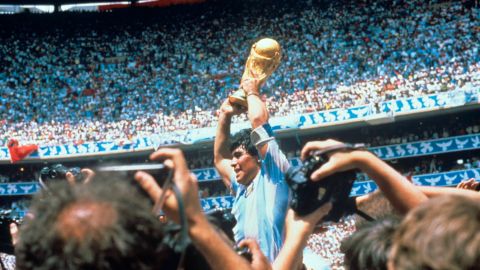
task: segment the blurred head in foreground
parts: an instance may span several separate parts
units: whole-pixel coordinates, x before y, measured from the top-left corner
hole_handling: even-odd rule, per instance
[[[50,192],[43,192],[37,195],[33,200],[30,212],[34,218],[26,220],[20,231],[20,239],[16,248],[17,264],[17,269],[153,269],[169,269],[170,251],[162,242],[165,233],[161,224],[151,212],[151,206],[147,198],[140,195],[127,181],[118,180],[97,179],[86,185],[70,185],[65,182],[55,183]]]
[[[480,265],[480,203],[473,199],[462,196],[442,196],[430,200],[416,208],[407,215],[400,225],[395,235],[392,249],[389,259],[389,269],[401,270],[406,269],[421,269],[438,270],[442,269],[457,270],[469,270],[477,269]]]

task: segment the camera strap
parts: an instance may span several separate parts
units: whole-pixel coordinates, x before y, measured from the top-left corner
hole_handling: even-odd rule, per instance
[[[370,222],[375,220],[373,217],[361,210],[357,208],[356,199],[356,197],[349,197],[344,206],[345,208],[345,215],[349,215],[356,214],[366,220]]]
[[[169,170],[167,178],[162,186],[162,193],[157,201],[154,206],[153,210],[158,216],[162,214],[162,209],[166,199],[167,190],[171,189],[173,192],[178,204],[178,210],[180,221],[180,235],[179,239],[175,243],[173,247],[174,251],[181,252],[181,255],[177,266],[177,270],[184,269],[184,265],[185,255],[187,247],[190,243],[190,239],[188,233],[188,227],[184,203],[182,195],[180,191],[173,181],[173,170]]]
[[[181,229],[180,234],[180,238],[178,242],[178,246],[177,248],[181,249],[181,254],[179,262],[177,266],[177,270],[185,269],[184,268],[184,263],[187,246],[188,246],[190,242],[188,234],[188,227],[184,204],[181,192],[175,184],[173,184],[172,191],[173,189],[178,205],[178,209],[180,220]]]
[[[371,216],[361,210],[360,210],[356,208],[355,210],[355,214],[359,215],[361,217],[370,222],[375,221],[375,219]]]
[[[42,188],[45,190],[48,190],[48,188],[44,182],[42,178],[42,176],[40,173],[38,180],[39,184],[41,187]]]
[[[174,187],[173,180],[173,170],[169,170],[168,173],[167,177],[161,188],[163,192],[162,193],[159,198],[155,203],[154,208],[153,206],[153,211],[155,215],[159,216],[163,214],[162,210],[164,202],[165,203],[167,190],[171,189],[173,185]]]

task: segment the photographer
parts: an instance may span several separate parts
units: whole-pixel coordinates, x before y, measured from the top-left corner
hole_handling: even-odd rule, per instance
[[[33,214],[31,218],[25,219],[20,229],[20,236],[15,252],[17,259],[17,269],[151,269],[159,265],[174,265],[168,259],[172,254],[162,242],[165,233],[157,219],[151,214],[149,202],[136,192],[132,191],[132,187],[119,179],[97,179],[86,185],[71,185],[64,181],[49,184],[49,190],[44,190],[35,196],[29,210]]]
[[[68,168],[61,164],[56,164],[51,166],[43,168],[40,173],[39,182],[43,189],[48,190],[49,187],[53,182],[64,181],[66,180],[70,185],[73,185],[80,181],[85,184],[91,181],[95,174],[92,170],[87,168],[81,169],[76,167]],[[1,253],[0,256],[0,269],[16,269],[16,257],[12,255]],[[18,241],[19,237],[19,225],[22,220],[15,220],[9,224],[9,228],[12,242],[12,246],[15,247]],[[34,215],[31,213],[27,213],[28,217],[30,218]]]
[[[461,196],[467,205],[467,200],[479,202],[480,198],[477,192],[455,188],[425,187],[415,186],[409,181],[384,162],[371,153],[362,149],[355,149],[335,140],[308,142],[303,149],[301,155],[303,159],[308,158],[313,151],[327,151],[328,161],[314,171],[311,175],[311,181],[323,181],[327,176],[351,169],[360,169],[376,182],[385,197],[394,207],[398,211],[404,214],[411,215],[426,202],[428,198],[448,196]],[[347,253],[346,266],[350,269],[387,269],[386,263],[392,244],[396,228],[400,226],[398,222],[392,222],[381,219],[373,223],[365,225],[352,235],[342,246],[343,251]],[[356,203],[358,207],[381,193],[375,193],[356,198]],[[406,261],[406,254],[400,253],[405,257],[397,262]],[[433,241],[431,237],[425,236],[425,241]],[[404,245],[411,243],[413,239],[409,239]],[[423,234],[428,235],[429,231],[425,230]],[[334,151],[328,151],[328,149],[339,149]],[[414,269],[412,268],[398,268],[402,269]]]
[[[468,196],[446,195],[436,197],[421,205],[406,215],[395,233],[392,246],[388,261],[388,269],[394,270],[425,269],[439,270],[446,269],[478,269],[480,262],[480,236],[479,232],[480,224],[480,202]]]
[[[399,225],[401,220],[400,217],[392,215],[389,215],[380,217],[373,221],[362,223],[353,234],[342,240],[340,250],[345,254],[345,258],[343,265],[346,269],[353,270],[360,270],[364,269],[375,270],[386,270],[387,266],[388,256],[390,252],[395,232]]]
[[[342,150],[344,143],[330,139],[325,141],[318,141],[308,142],[301,151],[301,158],[305,159],[314,151],[327,149],[333,147],[340,147],[338,151],[332,151],[327,153],[328,157],[328,161],[312,173],[311,180],[316,181],[320,181],[326,177],[335,173],[355,169],[359,169],[375,181],[379,188],[385,196],[399,212],[403,213],[407,212],[426,200],[428,197],[398,172],[372,153],[368,151],[360,149],[350,149],[346,147]]]
[[[34,198],[30,211],[34,214],[32,219],[26,219],[21,229],[20,237],[16,252],[18,262],[17,269],[175,269],[178,263],[170,245],[172,240],[167,225],[160,223],[151,210],[151,203],[132,188],[126,179],[103,178],[92,181],[87,185],[71,185],[61,181],[49,185],[49,190],[44,190]],[[187,169],[185,160],[180,150],[170,149],[162,149],[151,155],[152,159],[167,159],[166,163],[173,169],[173,180],[180,193],[189,235],[197,249],[202,253],[213,269],[252,269],[248,261],[236,254],[233,249],[209,223],[203,213],[198,196],[198,188],[195,178]],[[154,201],[158,200],[162,191],[153,177],[145,172],[137,172],[135,179]],[[163,209],[170,219],[181,223],[179,202],[169,189]],[[268,269],[270,266],[255,243],[249,243],[254,269]]]
[[[425,195],[392,168],[372,154],[364,149],[332,140],[308,142],[302,150],[302,158],[305,162],[301,167],[288,170],[286,178],[292,190],[291,208],[287,214],[286,227],[286,239],[280,255],[274,263],[275,269],[281,266],[280,262],[285,260],[282,253],[289,251],[288,257],[292,260],[299,257],[298,255],[318,221],[324,220],[337,221],[345,213],[351,210],[350,203],[359,204],[363,200],[352,201],[348,196],[355,175],[351,170],[360,169],[376,181],[381,190],[386,190],[385,195],[388,199],[394,202],[394,206],[401,212],[406,212],[426,199]],[[301,222],[303,229],[289,230],[291,222]],[[315,213],[325,207],[331,208],[322,216],[315,218]],[[316,186],[322,182],[326,182],[321,186]],[[296,237],[289,237],[289,235],[296,235]]]

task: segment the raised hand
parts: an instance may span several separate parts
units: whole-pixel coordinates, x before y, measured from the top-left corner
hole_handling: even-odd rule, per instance
[[[239,105],[230,103],[228,99],[226,99],[222,104],[220,108],[220,112],[230,117],[235,115],[239,115],[246,112],[247,110],[246,108]]]
[[[312,173],[311,178],[313,181],[317,181],[331,175],[336,172],[344,171],[358,167],[356,156],[356,151],[335,151],[328,154],[329,160],[314,172]],[[337,145],[341,145],[344,143],[330,139],[323,141],[316,141],[308,142],[303,148],[301,152],[301,157],[304,161],[313,151],[324,150]]]
[[[260,249],[260,248],[257,242],[253,239],[244,239],[239,243],[239,247],[247,247],[251,253],[252,255],[252,260],[250,264],[253,270],[267,270],[272,269],[270,264],[265,256]]]
[[[150,155],[150,160],[165,160],[165,164],[173,171],[173,181],[181,193],[187,218],[190,221],[195,221],[198,217],[203,215],[198,194],[198,186],[196,177],[189,172],[185,159],[181,150],[170,148],[162,148]],[[145,172],[137,172],[135,175],[135,179],[140,185],[149,195],[155,203],[159,199],[163,191],[151,175]],[[179,222],[178,203],[171,191],[166,191],[167,195],[163,208],[168,217],[174,221]]]
[[[480,182],[475,182],[477,181],[473,178],[469,178],[471,179],[461,181],[456,187],[457,188],[461,189],[474,190],[478,190],[479,186],[480,186]]]
[[[89,183],[95,176],[95,172],[92,170],[88,168],[84,168],[79,172],[83,175],[84,179],[82,182],[84,184]],[[65,175],[65,177],[69,184],[74,185],[78,182],[77,181],[75,177],[72,172],[67,172]]]

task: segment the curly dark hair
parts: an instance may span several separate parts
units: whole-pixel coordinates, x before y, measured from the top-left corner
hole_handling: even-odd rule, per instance
[[[244,147],[247,152],[248,153],[253,156],[258,157],[258,151],[254,144],[253,146],[250,135],[252,131],[251,127],[247,129],[243,129],[234,134],[231,139],[230,151],[232,152],[239,147]]]
[[[48,193],[44,191],[36,196],[33,200],[30,211],[34,217],[25,221],[20,230],[20,240],[15,250],[17,258],[17,269],[34,269],[38,270],[57,269],[174,269],[177,263],[172,260],[172,251],[161,242],[165,234],[164,227],[151,212],[151,207],[147,198],[142,196],[134,187],[121,179],[110,180],[102,179],[96,179],[91,184],[70,186],[65,183],[55,183]]]

